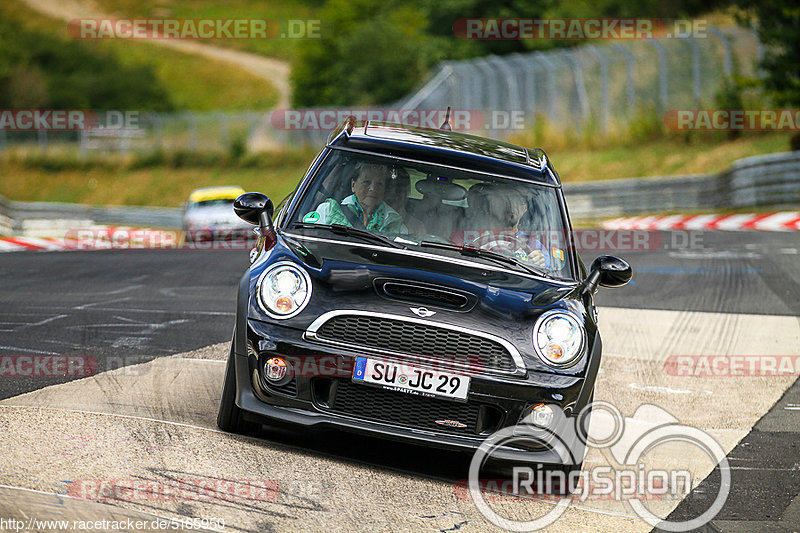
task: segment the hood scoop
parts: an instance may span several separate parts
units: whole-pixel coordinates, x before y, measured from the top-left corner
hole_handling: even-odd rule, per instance
[[[383,278],[378,278],[374,280],[375,289],[380,296],[394,300],[411,303],[440,307],[458,311],[469,311],[477,302],[477,297],[467,292],[446,287],[442,287],[414,281]]]

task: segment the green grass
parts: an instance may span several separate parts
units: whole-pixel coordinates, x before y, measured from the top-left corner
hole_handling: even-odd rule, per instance
[[[671,137],[645,142],[625,144],[606,148],[572,148],[562,147],[550,150],[543,146],[563,181],[582,181],[679,174],[695,174],[724,171],[737,159],[768,153],[789,151],[789,133],[775,133],[771,134],[747,136],[734,141],[721,141],[696,136],[690,144],[683,140]]]
[[[293,190],[314,156],[312,152],[298,150],[247,157],[234,162],[222,154],[207,155],[200,159],[190,154],[185,155],[178,153],[164,159],[156,157],[136,159],[126,158],[80,160],[73,156],[54,156],[44,159],[37,157],[13,155],[0,159],[0,195],[18,201],[49,201],[104,205],[180,206],[194,188],[217,185],[239,185],[250,191],[264,192],[276,203]]]
[[[308,150],[295,150],[249,155],[236,159],[224,154],[179,152],[163,155],[102,159],[98,155],[83,161],[74,154],[53,152],[45,157],[13,152],[0,159],[0,194],[14,200],[72,202],[102,205],[136,205],[179,206],[192,189],[203,186],[233,184],[268,194],[277,202],[292,190],[315,154]],[[689,145],[672,137],[636,144],[590,149],[560,147],[547,152],[564,182],[675,174],[717,172],[727,169],[736,159],[766,153],[788,151],[788,134],[751,135],[735,141],[714,141],[697,138]]]
[[[191,54],[187,54],[168,49],[149,42],[125,40],[99,40],[95,41],[82,41],[87,45],[113,53],[124,65],[149,65],[154,69],[157,79],[167,90],[175,108],[183,110],[246,110],[271,108],[277,102],[278,96],[276,89],[267,81],[230,64]],[[3,8],[5,16],[30,30],[70,39],[67,34],[65,22],[44,16],[26,6],[19,0],[4,0]]]
[[[229,0],[222,2],[202,0],[97,0],[96,4],[105,13],[119,17],[143,17],[189,19],[273,19],[281,24],[281,29],[285,29],[285,21],[289,19],[298,20],[315,19],[323,2],[311,0]],[[220,46],[248,51],[262,55],[287,60],[293,59],[297,53],[300,40],[285,38],[264,39],[220,39],[205,41]]]

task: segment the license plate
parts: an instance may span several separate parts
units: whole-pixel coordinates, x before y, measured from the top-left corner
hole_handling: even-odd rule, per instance
[[[432,370],[400,363],[395,363],[372,359],[365,357],[356,357],[353,375],[354,382],[379,386],[383,388],[417,395],[441,397],[451,399],[465,401],[469,390],[470,377]]]

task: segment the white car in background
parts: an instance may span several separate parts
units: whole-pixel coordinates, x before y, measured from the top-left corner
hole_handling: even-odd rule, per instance
[[[233,201],[246,190],[239,186],[215,186],[196,189],[190,193],[184,209],[183,224],[187,241],[214,240],[235,240],[248,239],[252,231],[252,225],[241,220],[233,211]]]

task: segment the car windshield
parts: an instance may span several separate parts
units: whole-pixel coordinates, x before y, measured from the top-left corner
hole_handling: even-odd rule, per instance
[[[469,256],[470,260],[561,278],[572,278],[566,239],[567,233],[556,190],[543,185],[458,169],[334,150],[318,170],[288,224],[288,228],[300,228],[304,231],[335,231],[337,236],[381,246],[381,237],[403,246],[445,256]]]
[[[216,199],[205,200],[196,202],[190,202],[188,208],[202,208],[206,207],[227,206],[231,206],[235,200],[231,198],[220,198]]]

